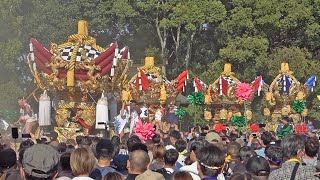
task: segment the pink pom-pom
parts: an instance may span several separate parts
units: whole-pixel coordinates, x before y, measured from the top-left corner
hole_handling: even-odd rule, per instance
[[[134,129],[135,135],[137,135],[143,142],[145,141],[152,138],[154,134],[154,130],[155,130],[153,125],[150,123],[144,123],[144,125],[141,119],[136,123],[135,131]]]
[[[246,83],[238,83],[236,90],[236,97],[240,100],[246,101],[247,100],[251,98],[252,96],[253,90],[250,84]]]

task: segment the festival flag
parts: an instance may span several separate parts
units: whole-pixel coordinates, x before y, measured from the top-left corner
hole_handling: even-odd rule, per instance
[[[146,90],[150,87],[150,84],[148,78],[145,74],[141,68],[138,68],[138,74],[136,78],[136,89],[145,91]]]
[[[176,90],[179,91],[182,89],[184,89],[185,84],[186,86],[186,81],[188,78],[188,70],[186,70],[182,72],[175,80],[179,82],[178,83],[176,86]]]
[[[217,85],[219,89],[220,95],[224,95],[223,94],[227,96],[228,88],[229,85],[227,81],[221,76],[220,75],[219,82],[218,80]]]
[[[251,84],[254,90],[255,93],[257,91],[258,92],[258,96],[260,96],[260,94],[262,87],[262,76],[258,76]]]
[[[315,85],[316,80],[316,76],[315,75],[311,76],[306,82],[305,85],[307,85],[310,91],[313,92],[313,89]]]
[[[200,80],[196,77],[194,77],[194,84],[195,92],[202,92],[202,85]]]

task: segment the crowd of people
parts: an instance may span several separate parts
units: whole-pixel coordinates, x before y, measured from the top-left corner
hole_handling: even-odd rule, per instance
[[[276,132],[269,132],[260,127],[259,132],[252,134],[245,134],[233,129],[216,132],[212,130],[208,130],[199,134],[198,128],[192,128],[189,133],[183,133],[174,129],[167,133],[161,132],[156,134],[150,139],[143,141],[137,136],[127,133],[120,137],[115,135],[110,139],[106,139],[97,137],[79,136],[75,140],[69,139],[65,142],[58,142],[56,134],[52,133],[51,138],[41,141],[36,141],[26,138],[15,152],[9,144],[0,144],[0,164],[1,172],[0,180],[17,180],[21,179],[32,180],[49,180],[53,179],[62,180],[72,179],[77,180],[90,180],[94,179],[113,180],[140,180],[144,179],[155,180],[193,180],[251,180],[277,179],[286,180],[309,180],[318,179],[320,170],[319,137],[313,130],[303,135],[292,132],[285,134],[279,138]]]

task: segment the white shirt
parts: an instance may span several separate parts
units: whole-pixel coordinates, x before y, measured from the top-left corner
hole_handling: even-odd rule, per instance
[[[75,177],[71,180],[95,180],[89,177]]]

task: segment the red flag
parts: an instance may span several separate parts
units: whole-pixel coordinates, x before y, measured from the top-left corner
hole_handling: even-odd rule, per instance
[[[227,96],[228,91],[228,87],[229,85],[227,81],[221,76],[220,75],[219,81],[217,83],[218,89],[219,87],[220,95],[224,95],[223,94]]]
[[[150,87],[150,85],[149,81],[147,77],[141,68],[139,68],[138,71],[139,71],[137,76],[136,79],[136,89],[145,91],[146,90]]]
[[[194,81],[195,85],[194,83],[196,90],[197,88],[197,92],[202,92],[202,85],[200,81],[197,77],[194,77]]]
[[[182,72],[176,79],[178,82],[178,84],[176,86],[176,91],[181,91],[179,90],[183,89],[185,82],[186,84],[186,80],[188,77],[188,70],[186,70]]]
[[[255,79],[252,83],[252,88],[253,86],[254,91],[258,91],[259,88],[261,83],[262,77],[263,76],[259,76],[259,77]]]

